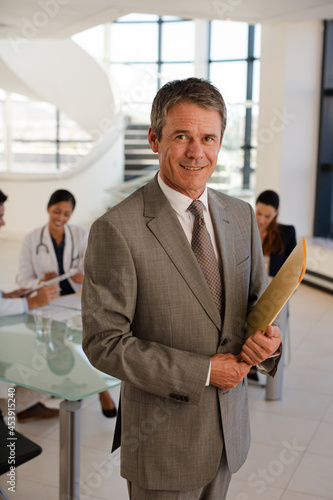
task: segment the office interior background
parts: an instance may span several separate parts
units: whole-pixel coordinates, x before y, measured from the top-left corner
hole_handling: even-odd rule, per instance
[[[255,196],[265,189],[274,189],[280,194],[281,205],[279,221],[295,225],[298,238],[305,235],[308,246],[308,281],[326,290],[325,295],[311,295],[307,288],[297,299],[302,310],[301,296],[317,310],[316,322],[331,309],[333,282],[333,114],[332,110],[333,80],[333,0],[228,0],[167,2],[143,0],[138,1],[124,0],[117,5],[107,0],[84,1],[74,0],[3,0],[0,5],[0,189],[9,196],[6,206],[6,226],[0,230],[0,243],[9,242],[19,243],[27,232],[47,222],[46,205],[51,193],[58,188],[70,189],[78,200],[72,221],[88,228],[99,215],[152,177],[158,166],[157,158],[149,150],[146,140],[151,102],[158,88],[168,80],[193,76],[208,78],[221,90],[228,108],[228,124],[217,169],[209,185],[254,204]],[[288,493],[266,497],[287,500],[332,498],[322,490],[312,495]],[[320,392],[332,400],[332,390],[322,386]],[[6,284],[15,286],[13,275],[11,283],[7,273]],[[102,491],[95,498],[107,498]],[[48,435],[55,440],[53,427]],[[1,276],[5,264],[1,256]],[[12,262],[9,268],[14,270],[17,262]],[[245,472],[239,482],[246,482]],[[253,401],[259,397],[252,392]],[[322,409],[324,402],[316,401]],[[255,437],[259,432],[255,423]],[[279,480],[268,493],[279,485]]]
[[[93,3],[64,0],[19,1],[2,3],[2,22],[0,28],[0,178],[2,190],[9,195],[6,211],[7,226],[1,231],[1,237],[22,238],[27,232],[44,223],[47,199],[55,189],[65,186],[74,193],[79,202],[71,220],[88,228],[99,215],[150,178],[157,167],[157,158],[148,149],[146,139],[151,101],[158,88],[168,80],[192,76],[208,78],[221,90],[228,106],[228,124],[218,166],[212,181],[214,187],[254,203],[256,194],[265,189],[275,189],[281,196],[280,222],[295,224],[298,237],[307,236],[312,256],[312,236],[323,238],[319,243],[329,249],[333,217],[332,146],[332,27],[333,1],[297,0],[276,4],[259,0],[214,0],[205,6],[200,1],[169,4],[127,1],[119,7],[102,0]],[[316,261],[310,278],[331,289],[333,273],[324,283],[322,276],[328,273]],[[22,206],[29,206],[29,215],[22,217]]]

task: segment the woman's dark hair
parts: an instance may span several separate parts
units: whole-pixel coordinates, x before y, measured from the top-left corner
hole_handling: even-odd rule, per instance
[[[268,255],[275,253],[281,254],[284,248],[282,235],[279,229],[279,226],[277,220],[277,214],[267,228],[267,233],[262,244],[263,254]],[[279,195],[274,191],[270,190],[266,190],[257,197],[256,204],[261,203],[266,205],[271,206],[277,211],[279,207]]]
[[[2,205],[6,201],[8,197],[0,190],[0,205]]]
[[[274,210],[278,210],[279,206],[279,195],[274,191],[270,190],[266,190],[261,193],[258,197],[256,201],[256,205],[259,202],[264,204],[267,205],[273,206]]]
[[[54,192],[51,196],[48,203],[47,208],[49,208],[54,205],[61,202],[71,202],[74,210],[76,203],[75,197],[69,191],[61,189]]]

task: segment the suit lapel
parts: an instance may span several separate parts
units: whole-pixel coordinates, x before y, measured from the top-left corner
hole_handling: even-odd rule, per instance
[[[156,178],[144,187],[144,198],[145,202],[144,215],[147,219],[147,226],[157,239],[164,249],[170,259],[208,315],[220,331],[222,324],[220,315],[209,288],[183,230],[174,211],[162,192],[159,187]]]

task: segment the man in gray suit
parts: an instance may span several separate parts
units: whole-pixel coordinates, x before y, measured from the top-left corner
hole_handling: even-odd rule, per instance
[[[268,284],[255,217],[252,208],[246,203],[207,188],[205,184],[215,169],[226,123],[226,108],[220,92],[205,80],[191,78],[168,83],[160,89],[153,102],[148,139],[152,150],[159,155],[160,172],[153,180],[99,218],[92,226],[85,262],[85,275],[82,298],[83,326],[83,347],[92,364],[100,370],[122,380],[120,409],[114,439],[113,450],[121,444],[121,473],[127,480],[131,500],[221,500],[225,498],[232,473],[236,472],[246,460],[250,442],[246,376],[252,365],[271,375],[275,373],[281,350],[280,332],[276,326],[268,327],[264,336],[260,331],[245,341],[244,325],[248,314]],[[197,219],[190,206],[193,200],[199,200],[202,213],[199,225],[205,226],[215,265],[210,255],[209,267],[218,266],[220,287],[218,293],[212,287],[195,253],[192,236]]]

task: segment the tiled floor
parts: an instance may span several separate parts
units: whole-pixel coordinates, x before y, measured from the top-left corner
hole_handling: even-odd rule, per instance
[[[265,386],[251,384],[249,392],[252,432],[252,444],[247,462],[233,478],[227,500],[333,500],[333,296],[316,290],[302,284],[290,301],[290,348],[286,345],[286,365],[284,373],[283,397],[281,401],[265,401]],[[111,456],[110,449],[115,422],[102,416],[97,395],[86,399],[83,403],[81,430],[81,500],[94,499],[127,500],[126,483],[119,475],[119,452]],[[40,456],[17,469],[17,492],[9,497],[18,500],[58,500],[58,440],[59,426],[57,421],[42,421],[17,425],[18,430],[42,445],[43,452]],[[7,291],[14,288],[14,276],[16,269],[19,243],[0,239],[1,287]],[[0,479],[0,485],[6,490],[6,479],[3,475]],[[119,389],[113,389],[112,395],[117,401]],[[58,400],[51,400],[50,405],[60,404]]]

